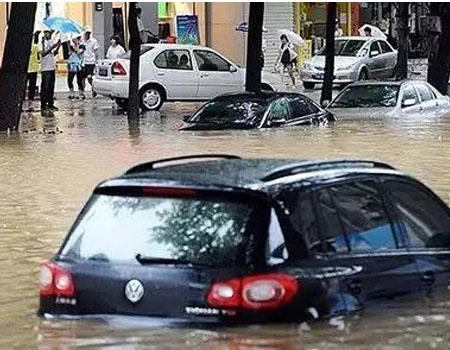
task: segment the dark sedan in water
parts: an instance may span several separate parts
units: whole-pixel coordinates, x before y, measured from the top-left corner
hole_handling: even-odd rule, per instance
[[[126,315],[205,323],[239,323],[283,321],[299,321],[313,317],[327,317],[355,311],[376,300],[391,300],[403,294],[432,292],[436,289],[447,289],[450,282],[450,210],[440,199],[421,183],[385,164],[371,161],[260,159],[242,159],[233,156],[203,155],[161,160],[138,165],[121,176],[104,182],[97,187],[55,257],[41,267],[39,315],[55,317]]]
[[[262,92],[257,94],[248,92],[246,93],[237,93],[222,95],[206,103],[197,111],[193,115],[185,117],[183,125],[181,127],[182,130],[204,130],[227,129],[243,129],[266,128],[304,125],[315,124],[324,124],[335,120],[334,115],[320,107],[319,105],[306,96],[297,93],[277,92]]]

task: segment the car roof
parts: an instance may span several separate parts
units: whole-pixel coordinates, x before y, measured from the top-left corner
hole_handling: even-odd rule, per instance
[[[207,49],[214,50],[208,47],[198,45],[178,44],[157,43],[156,43],[154,44],[144,44],[141,46],[147,47],[151,47],[163,49]]]
[[[401,174],[387,164],[368,160],[331,160],[323,159],[319,160],[303,159],[242,159],[236,156],[224,155],[194,155],[190,156],[166,159],[140,164],[130,169],[124,174],[116,178],[104,182],[98,187],[119,186],[144,186],[149,185],[183,187],[207,189],[217,189],[224,190],[237,189],[271,193],[280,191],[284,183],[288,186],[291,180],[298,179],[310,185],[312,179],[316,181],[354,173],[368,173]]]
[[[386,79],[388,80],[370,80],[354,82],[348,86],[361,86],[382,85],[388,85],[399,86],[406,83],[428,83],[424,80],[412,79],[397,80],[393,80],[395,79],[390,80]]]
[[[242,98],[249,97],[247,98],[255,97],[259,97],[265,99],[274,99],[284,97],[302,97],[309,100],[309,98],[302,94],[294,92],[272,91],[262,91],[257,93],[253,92],[232,92],[220,95],[214,98],[213,100],[219,100],[237,98]]]
[[[340,37],[336,37],[335,40],[354,40],[367,41],[377,39],[385,40],[382,38],[377,37],[361,36],[342,36]]]

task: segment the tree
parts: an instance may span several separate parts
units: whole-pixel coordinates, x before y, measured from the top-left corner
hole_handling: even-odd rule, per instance
[[[428,30],[430,36],[429,45],[428,64],[427,81],[431,84],[443,94],[447,94],[450,69],[450,3],[437,3],[432,2],[430,5],[430,12],[428,18],[428,23],[430,23]]]
[[[397,63],[394,72],[395,77],[397,80],[406,79],[408,71],[408,54],[409,32],[409,27],[408,23],[409,15],[409,2],[401,2],[397,4],[397,9],[396,13],[397,21],[397,36],[398,48]]]
[[[330,1],[327,5],[326,37],[325,56],[325,64],[324,81],[322,86],[321,99],[321,104],[325,101],[331,101],[332,97],[332,92],[334,69],[334,56],[335,44],[334,40],[335,34],[336,10],[336,3]]]
[[[129,46],[131,51],[130,60],[129,94],[128,113],[128,118],[139,118],[139,75],[140,53],[140,49],[141,41],[137,22],[138,16],[138,10],[136,2],[130,2],[130,8],[128,22],[128,26],[130,35],[130,39]]]
[[[248,27],[247,50],[246,86],[246,91],[259,92],[261,91],[261,86],[262,40],[264,9],[264,2],[251,2],[249,10],[249,23]]]
[[[0,131],[5,131],[11,129],[17,129],[19,125],[22,105],[25,94],[27,79],[27,71],[31,47],[36,7],[36,3],[27,2],[13,2],[12,4],[10,17],[8,25],[8,29],[0,75]]]

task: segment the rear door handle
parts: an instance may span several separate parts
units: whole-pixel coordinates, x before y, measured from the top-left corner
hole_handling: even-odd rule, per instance
[[[427,271],[425,271],[422,276],[422,282],[428,286],[430,286],[434,283],[436,279],[435,274],[433,271],[429,270]]]
[[[207,73],[202,73],[200,76],[202,78],[207,77],[210,75]]]
[[[158,72],[157,75],[159,76],[163,76],[166,74],[163,72]]]
[[[352,279],[348,285],[348,290],[353,294],[360,294],[362,290],[362,281],[359,279]]]

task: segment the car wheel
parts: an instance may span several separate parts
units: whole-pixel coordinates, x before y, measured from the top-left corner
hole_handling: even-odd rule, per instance
[[[156,86],[148,86],[143,88],[142,89],[140,95],[140,104],[142,109],[147,111],[154,110],[159,110],[162,106],[164,102],[164,95],[161,89]]]
[[[128,99],[122,98],[116,98],[115,101],[119,108],[123,110],[127,109],[128,107]]]
[[[366,69],[364,69],[359,73],[358,80],[361,81],[368,80],[369,78],[369,77],[368,73]]]
[[[274,91],[274,89],[269,85],[265,83],[261,84],[261,90],[264,91]]]
[[[314,89],[315,83],[311,82],[303,82],[303,85],[304,89]]]

